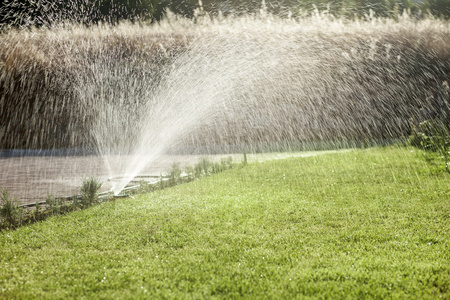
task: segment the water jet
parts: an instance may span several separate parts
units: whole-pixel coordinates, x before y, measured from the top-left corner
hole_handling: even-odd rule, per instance
[[[0,186],[16,190],[23,170],[37,185],[52,184],[46,186],[47,192],[70,177],[70,187],[83,176],[99,175],[101,179],[117,178],[106,183],[105,188],[119,195],[133,178],[143,173],[160,175],[161,171],[156,165],[164,159],[175,158],[195,154],[242,153],[244,144],[248,152],[327,149],[353,147],[364,141],[387,141],[404,138],[411,133],[411,119],[416,117],[425,100],[449,74],[449,28],[440,20],[417,21],[405,16],[400,19],[338,20],[322,15],[292,19],[282,18],[267,13],[259,15],[245,15],[222,19],[201,15],[193,20],[179,17],[144,26],[124,22],[115,26],[102,25],[87,27],[75,24],[36,29],[11,30],[1,34],[0,63],[1,149],[88,149],[87,155],[38,158],[29,155],[19,158],[0,160],[13,180],[3,177]],[[38,178],[45,176],[42,164],[55,164],[56,169],[46,183]],[[36,160],[44,160],[39,167]]]

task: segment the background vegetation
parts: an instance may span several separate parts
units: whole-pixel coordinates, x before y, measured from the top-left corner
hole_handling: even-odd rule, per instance
[[[10,29],[0,35],[0,106],[2,110],[0,117],[0,148],[42,148],[97,147],[92,128],[99,121],[112,143],[132,143],[136,124],[128,124],[128,116],[139,116],[143,100],[148,99],[177,59],[195,57],[196,50],[213,56],[238,47],[241,43],[254,44],[254,53],[261,53],[277,63],[279,69],[264,78],[258,78],[250,93],[253,98],[264,100],[259,103],[249,103],[247,91],[235,90],[235,100],[242,106],[220,111],[185,135],[185,146],[209,143],[215,145],[246,144],[251,145],[283,143],[287,144],[341,140],[388,139],[409,136],[413,122],[416,126],[420,120],[420,110],[434,107],[427,99],[437,93],[450,74],[450,38],[448,22],[432,18],[418,20],[410,14],[388,19],[369,16],[360,20],[338,19],[326,14],[315,14],[294,19],[259,14],[254,16],[245,16],[225,18],[201,15],[189,19],[174,15],[151,25],[139,23],[122,22],[115,26],[100,24],[88,28],[78,23],[50,28]],[[111,111],[116,98],[128,102]],[[289,42],[289,53],[282,53],[284,48],[278,45]],[[105,125],[108,120],[118,120],[112,129]],[[120,127],[127,130],[116,137],[112,134]],[[235,59],[231,56],[221,65],[233,64]],[[124,117],[107,115],[117,112],[124,113]],[[264,45],[264,52],[256,51]]]
[[[212,14],[234,15],[244,13],[257,13],[262,7],[270,13],[282,16],[298,16],[314,9],[325,10],[336,16],[362,16],[372,11],[378,16],[396,16],[407,10],[418,17],[428,13],[446,18],[450,17],[450,0],[427,0],[423,1],[407,0],[336,0],[332,1],[324,0],[246,0],[242,1],[230,0],[225,1],[209,0],[177,0],[173,1],[165,0],[87,0],[81,1],[67,0],[45,1],[15,0],[4,0],[0,6],[0,19],[2,24],[30,25],[45,25],[52,24],[56,21],[71,19],[87,23],[102,21],[114,23],[120,20],[126,19],[159,21],[167,11],[190,18],[197,13],[206,12]]]

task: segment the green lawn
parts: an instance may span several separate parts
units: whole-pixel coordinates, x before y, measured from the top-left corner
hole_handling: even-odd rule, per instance
[[[14,230],[0,232],[0,298],[76,298],[99,299],[137,298],[296,298],[408,298],[425,299],[450,298],[450,174],[440,171],[424,160],[419,151],[408,148],[378,148],[254,163],[186,184],[129,199],[118,200]]]

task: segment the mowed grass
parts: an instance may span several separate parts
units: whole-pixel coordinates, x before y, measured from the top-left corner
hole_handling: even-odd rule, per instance
[[[256,299],[303,298],[404,298],[433,299],[450,297],[450,174],[437,171],[415,149],[389,147],[270,161],[242,166],[207,178],[153,193],[103,204],[86,210],[52,218],[40,223],[0,233],[0,294],[2,298],[75,298],[98,299],[140,298],[252,298]]]

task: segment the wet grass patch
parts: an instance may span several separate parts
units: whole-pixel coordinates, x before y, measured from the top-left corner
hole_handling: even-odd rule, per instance
[[[135,199],[120,199],[66,215],[52,217],[43,222],[0,233],[0,297],[11,298],[188,298],[299,298],[303,296],[322,298],[448,298],[450,294],[449,240],[450,218],[450,173],[434,171],[416,149],[388,147],[246,164],[196,181],[143,195],[134,195]]]

